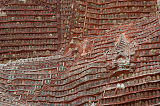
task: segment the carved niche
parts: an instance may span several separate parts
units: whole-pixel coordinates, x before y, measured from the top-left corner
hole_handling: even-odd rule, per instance
[[[135,42],[130,42],[127,38],[125,34],[126,33],[122,33],[119,37],[116,43],[115,42],[115,47],[114,47],[110,50],[108,51],[106,56],[108,56],[107,58],[111,60],[110,65],[110,66],[112,70],[113,74],[117,73],[121,72],[119,73],[131,72],[133,71],[134,65],[131,61],[131,56],[133,56],[135,52],[135,50],[137,46]]]

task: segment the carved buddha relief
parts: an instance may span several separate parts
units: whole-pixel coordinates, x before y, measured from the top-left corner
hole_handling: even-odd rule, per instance
[[[112,68],[116,68],[116,69],[113,73],[113,74],[119,72],[126,70],[131,71],[132,73],[134,65],[135,64],[131,63],[131,57],[135,52],[137,46],[135,42],[130,42],[127,38],[125,34],[126,33],[124,33],[120,35],[116,43],[115,42],[115,47],[114,47],[110,50],[108,51],[106,56],[108,56],[106,57],[112,60],[112,61],[110,65]]]

